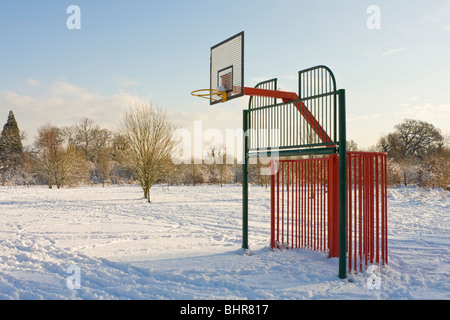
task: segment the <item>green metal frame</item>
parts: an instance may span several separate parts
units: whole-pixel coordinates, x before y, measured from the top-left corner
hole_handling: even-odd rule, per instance
[[[254,126],[259,128],[265,125],[276,127],[285,126],[285,121],[300,125],[305,122],[296,122],[299,117],[294,108],[288,111],[282,110],[287,103],[277,103],[275,98],[266,98],[250,97],[248,110],[243,110],[243,123],[244,139],[243,143],[244,155],[242,168],[243,174],[242,249],[248,249],[248,174],[249,157],[265,156],[269,152],[277,152],[280,157],[307,155],[315,155],[338,154],[339,158],[339,278],[346,278],[347,269],[346,252],[346,129],[345,90],[336,90],[336,84],[334,76],[330,69],[325,66],[318,66],[299,71],[299,100],[290,103],[311,103],[310,110],[317,109],[316,115],[321,115],[330,118],[330,123],[325,120],[321,125],[332,132],[331,141],[326,142],[302,143],[292,145],[288,144],[299,137],[291,138],[300,131],[287,132],[290,138],[283,137],[287,142],[275,147],[260,144],[258,139],[249,136],[248,131]],[[277,78],[258,83],[255,88],[277,90]],[[329,110],[320,110],[321,101]],[[324,99],[330,99],[330,104],[323,103]],[[266,120],[270,117],[276,118],[278,122],[274,124],[275,119]],[[253,112],[258,120],[252,119]],[[257,112],[264,112],[260,117]],[[258,101],[262,101],[263,105],[259,105]]]
[[[345,90],[339,90],[339,137],[339,188],[339,278],[346,278],[347,263],[346,260],[346,228],[347,196],[346,194],[347,190],[346,183],[347,185],[346,158],[347,151],[346,148],[346,121],[345,98]]]

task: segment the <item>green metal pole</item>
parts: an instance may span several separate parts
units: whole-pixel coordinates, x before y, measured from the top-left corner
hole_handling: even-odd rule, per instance
[[[242,220],[242,249],[248,249],[248,158],[249,160],[248,153],[248,118],[249,110],[243,110],[243,146],[244,156],[242,168],[243,177],[242,178],[243,189]]]
[[[346,258],[346,202],[347,198],[346,173],[346,121],[345,98],[345,90],[342,89],[338,91],[339,99],[339,278],[343,279],[346,278],[347,263]]]

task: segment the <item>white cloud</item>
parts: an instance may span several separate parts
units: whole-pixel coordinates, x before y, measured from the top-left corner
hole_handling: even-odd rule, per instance
[[[402,111],[395,113],[395,117],[396,116],[403,119],[406,118],[416,119],[433,123],[434,125],[443,129],[449,128],[450,122],[450,104],[433,105],[426,103],[422,105],[406,105]]]
[[[33,87],[39,86],[39,82],[36,79],[30,78],[28,79],[27,80],[27,84]]]
[[[23,94],[10,90],[0,92],[0,122],[2,118],[6,121],[8,110],[13,110],[21,130],[27,132],[28,138],[32,140],[37,132],[38,128],[43,125],[49,123],[60,127],[74,124],[82,118],[87,117],[93,120],[102,127],[111,128],[120,125],[123,113],[126,108],[133,104],[137,97],[126,92],[120,91],[110,96],[104,96],[90,91],[89,89],[63,81],[56,81],[48,87],[44,88],[37,96]],[[33,141],[26,141],[30,143]]]
[[[354,122],[372,120],[379,119],[381,116],[382,115],[378,113],[374,113],[374,114],[367,115],[353,116],[349,116],[347,119],[348,122]]]
[[[391,55],[392,54],[404,51],[408,49],[409,48],[397,48],[395,49],[389,50],[381,53],[381,56]]]
[[[137,86],[138,84],[139,83],[131,79],[121,76],[114,76],[114,78],[120,86],[128,87],[129,86]]]
[[[411,24],[405,25],[407,24],[402,24],[398,23],[394,25],[394,28],[398,30],[401,33],[405,35],[410,35],[416,31],[415,26],[414,28]]]
[[[89,91],[85,88],[68,83],[64,81],[55,81],[50,87],[48,92],[47,93],[48,96],[78,96],[82,94],[84,94],[88,92]]]
[[[428,22],[435,24],[439,24],[447,21],[450,16],[450,4],[448,3],[447,3],[430,13],[424,16],[423,21]]]

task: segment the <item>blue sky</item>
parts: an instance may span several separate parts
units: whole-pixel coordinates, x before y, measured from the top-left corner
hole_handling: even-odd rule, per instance
[[[178,126],[191,130],[195,121],[202,121],[203,129],[214,128],[221,130],[241,128],[242,109],[247,107],[247,97],[210,107],[208,101],[190,96],[190,91],[209,87],[209,55],[211,46],[241,31],[245,31],[245,86],[253,86],[261,80],[277,77],[281,88],[295,91],[298,71],[315,65],[324,64],[333,70],[339,87],[347,90],[347,136],[363,147],[373,146],[381,135],[393,131],[393,126],[406,118],[426,120],[442,130],[444,134],[450,135],[450,1],[427,1],[300,1],[232,0],[228,1],[64,0],[1,0],[0,8],[0,123],[6,122],[9,110],[13,110],[20,127],[29,136],[25,144],[31,144],[40,126],[47,123],[60,126],[70,125],[87,116],[103,127],[113,128],[119,126],[124,111],[137,97],[165,109]],[[81,8],[81,30],[69,30],[65,24],[70,15],[65,11],[73,3]],[[369,4],[380,7],[380,29],[369,29],[367,25]]]

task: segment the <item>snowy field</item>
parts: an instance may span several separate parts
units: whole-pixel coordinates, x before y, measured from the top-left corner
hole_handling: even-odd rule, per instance
[[[380,271],[380,288],[367,287],[368,274],[350,275],[348,279],[338,279],[338,258],[329,259],[325,254],[306,250],[273,251],[269,249],[269,190],[255,185],[250,188],[249,211],[249,255],[241,251],[241,185],[228,186],[175,186],[171,187],[155,186],[151,190],[153,203],[149,204],[143,198],[141,189],[137,186],[85,187],[69,189],[50,189],[43,187],[0,187],[0,299],[158,299],[180,300],[243,299],[269,300],[300,299],[450,299],[450,224],[449,195],[447,191],[410,188],[389,188],[388,208],[389,212],[389,266]]]

